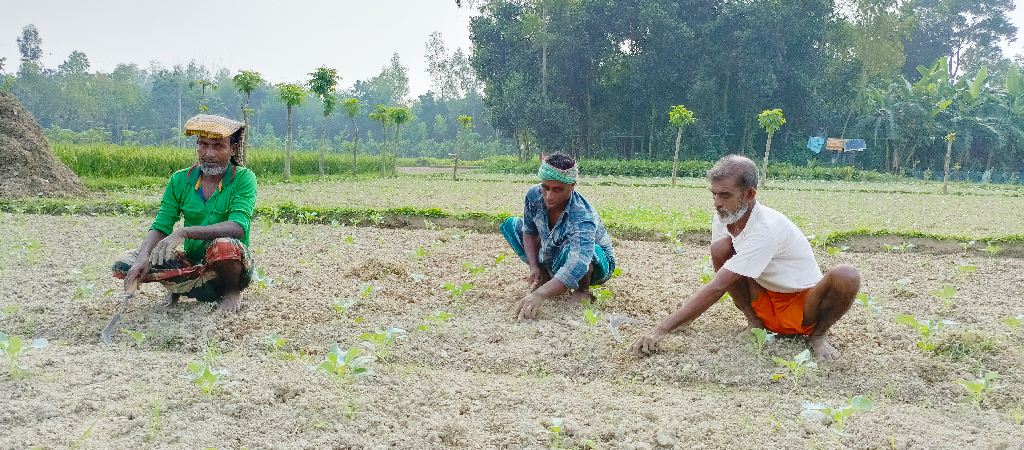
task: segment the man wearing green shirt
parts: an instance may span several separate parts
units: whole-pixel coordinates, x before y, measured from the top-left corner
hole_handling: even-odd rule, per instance
[[[197,135],[197,156],[200,163],[172,174],[163,196],[157,217],[139,248],[128,251],[119,256],[113,267],[115,277],[124,279],[126,288],[132,281],[147,282],[159,281],[170,291],[165,302],[170,307],[183,295],[209,302],[219,301],[219,308],[231,312],[239,311],[242,301],[241,290],[248,286],[252,276],[252,263],[248,252],[250,221],[253,213],[257,192],[256,176],[241,165],[240,142],[244,127],[242,123],[213,115],[196,115],[185,124],[185,136]],[[183,226],[175,230],[174,225],[183,216]],[[184,252],[176,249],[184,244]]]

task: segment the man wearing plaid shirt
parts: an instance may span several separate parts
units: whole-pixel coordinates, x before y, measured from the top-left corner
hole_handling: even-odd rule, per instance
[[[525,197],[523,218],[513,217],[505,221],[499,228],[521,260],[527,263],[530,269],[526,294],[519,302],[516,313],[520,320],[535,318],[544,301],[573,289],[570,301],[590,300],[589,287],[604,283],[613,275],[615,264],[611,241],[596,211],[575,189],[579,166],[572,157],[555,153],[544,160],[538,172],[541,183],[530,188]]]

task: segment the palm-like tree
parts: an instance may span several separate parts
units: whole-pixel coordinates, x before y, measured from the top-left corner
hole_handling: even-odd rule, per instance
[[[292,107],[301,105],[306,100],[307,92],[304,88],[296,84],[284,83],[277,84],[279,101],[287,106],[288,137],[287,141],[284,173],[283,177],[284,181],[290,181],[290,161],[293,142],[292,125]]]

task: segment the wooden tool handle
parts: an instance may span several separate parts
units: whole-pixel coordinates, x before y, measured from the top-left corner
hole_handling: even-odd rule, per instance
[[[133,278],[127,285],[125,289],[126,294],[134,294],[138,288],[139,281],[138,278]]]

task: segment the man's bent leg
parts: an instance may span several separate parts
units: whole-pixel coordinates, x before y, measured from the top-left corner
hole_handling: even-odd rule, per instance
[[[237,260],[223,260],[211,263],[211,268],[217,273],[217,277],[221,282],[224,290],[224,294],[218,308],[224,310],[231,312],[235,312],[240,309],[242,300],[241,291],[241,282],[243,267],[242,261]]]
[[[570,302],[574,303],[576,302],[591,301],[595,298],[590,292],[590,287],[593,274],[594,273],[595,263],[592,262],[589,267],[588,271],[579,281],[577,289],[575,289],[570,297]]]
[[[737,308],[742,312],[747,320],[747,328],[738,336],[742,338],[749,334],[750,330],[756,328],[764,328],[763,322],[755,313],[752,304],[764,289],[756,281],[747,277],[743,277],[729,286],[727,290]],[[713,267],[716,272],[735,254],[731,237],[724,237],[717,240],[711,244],[711,260]]]
[[[846,265],[842,265],[834,268],[826,273],[821,281],[809,291],[805,302],[803,326],[814,326],[813,330],[809,336],[809,342],[816,357],[823,360],[837,359],[841,355],[826,339],[827,332],[849,309],[854,301],[860,286],[860,275],[854,267]]]

